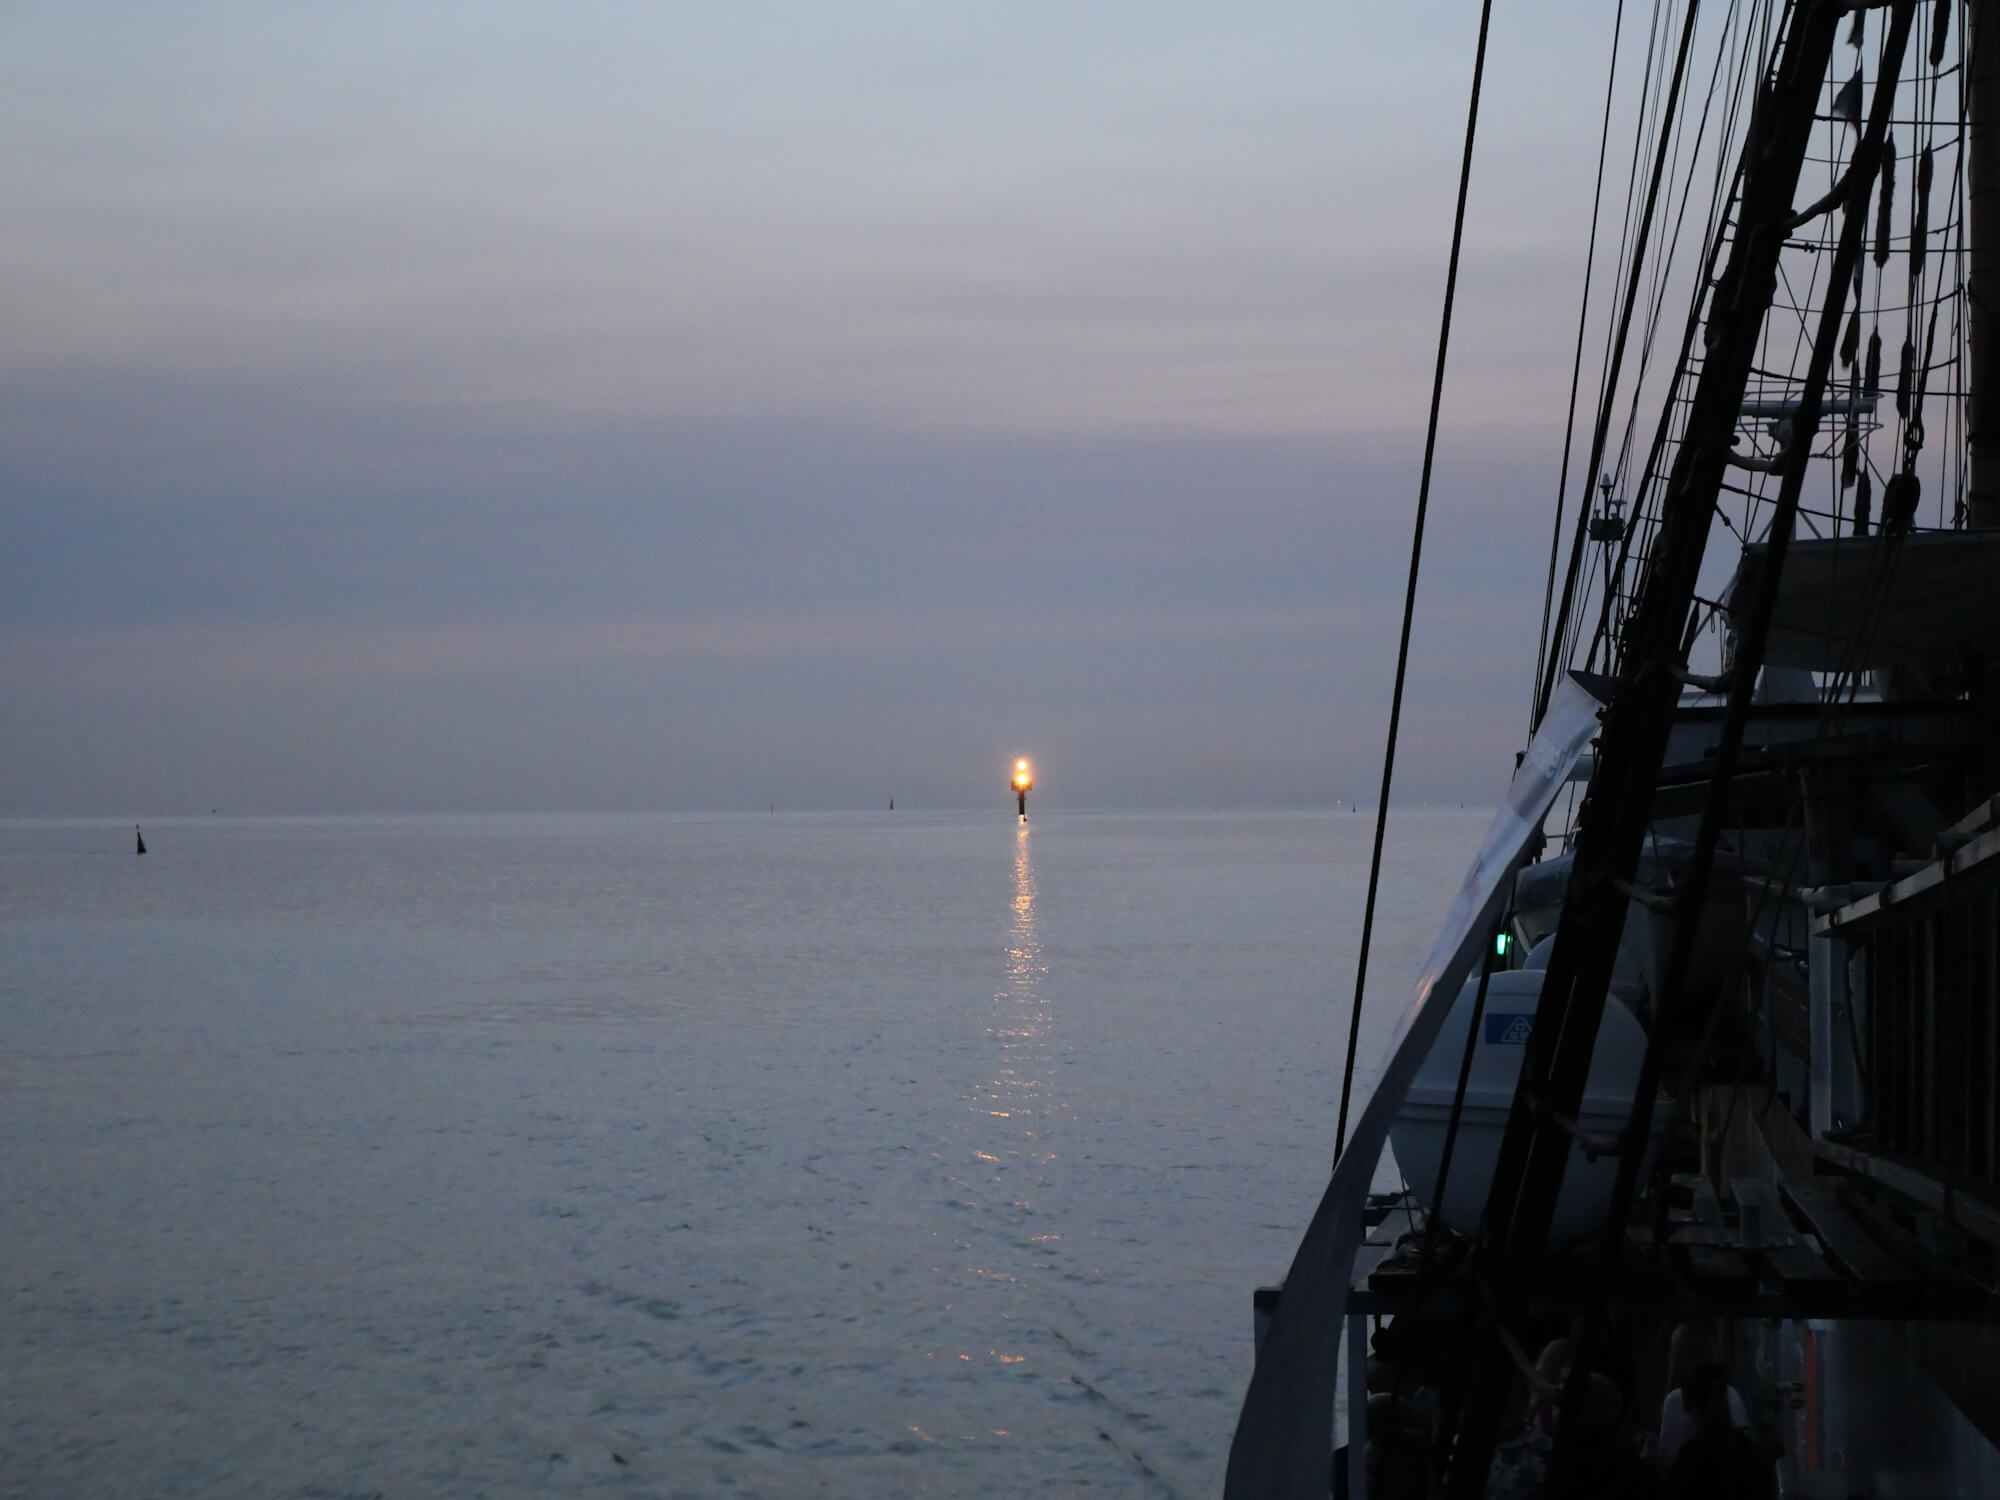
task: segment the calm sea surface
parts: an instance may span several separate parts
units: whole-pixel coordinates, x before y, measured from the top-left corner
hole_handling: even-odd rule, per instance
[[[1370,831],[1366,815],[1059,815],[1022,830],[996,814],[159,821],[137,860],[128,824],[0,824],[0,1494],[78,1497],[1020,1494],[1216,1494],[1251,1357],[1251,1289],[1280,1275],[1326,1178]],[[1377,1058],[1392,1004],[1432,937],[1485,818],[1455,811],[1393,817],[1364,1061]]]

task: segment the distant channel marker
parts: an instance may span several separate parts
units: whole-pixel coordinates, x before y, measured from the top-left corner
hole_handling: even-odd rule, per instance
[[[1026,822],[1026,796],[1033,786],[1033,775],[1030,763],[1025,757],[1015,761],[1011,785],[1017,797],[1017,809],[1020,820]]]

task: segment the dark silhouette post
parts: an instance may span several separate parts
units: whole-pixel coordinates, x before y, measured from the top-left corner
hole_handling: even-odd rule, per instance
[[[1026,796],[1033,786],[1032,772],[1029,761],[1025,759],[1017,759],[1012,780],[1012,787],[1017,797],[1017,808],[1020,819],[1025,821],[1026,813]]]

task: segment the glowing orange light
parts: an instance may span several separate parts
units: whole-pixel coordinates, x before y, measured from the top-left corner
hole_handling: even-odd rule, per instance
[[[1033,784],[1032,770],[1029,761],[1025,759],[1018,759],[1015,764],[1012,784],[1017,791],[1025,791],[1031,789]]]

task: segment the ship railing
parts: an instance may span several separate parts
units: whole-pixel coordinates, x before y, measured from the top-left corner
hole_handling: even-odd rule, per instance
[[[1846,893],[1853,897],[1826,910],[1843,892],[1814,893],[1822,910],[1812,923],[1808,1120],[1819,1156],[1831,1166],[1863,1176],[1990,1245],[2000,1246],[2000,807],[1989,801],[1939,836],[1936,858],[1876,888]]]

